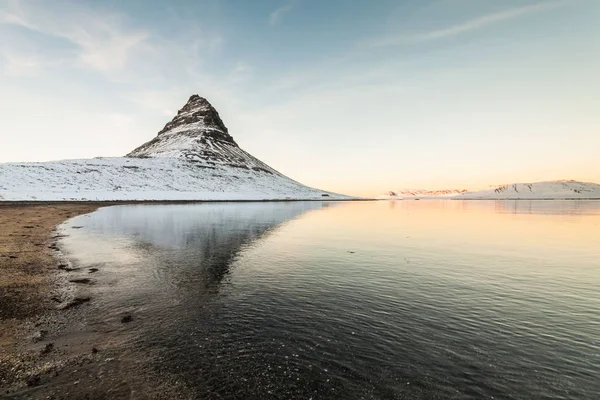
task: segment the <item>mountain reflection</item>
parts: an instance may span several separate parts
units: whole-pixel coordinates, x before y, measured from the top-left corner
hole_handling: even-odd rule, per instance
[[[308,211],[322,208],[330,204],[323,202],[270,202],[268,203],[219,203],[172,205],[141,205],[112,207],[99,210],[88,218],[73,220],[72,225],[85,225],[82,234],[113,238],[118,245],[115,251],[141,254],[144,260],[153,259],[157,270],[155,274],[173,286],[212,293],[218,290],[220,284],[229,271],[232,262],[243,248],[252,246],[254,242],[286,222]],[[127,238],[127,245],[123,245],[119,238]]]
[[[509,214],[527,214],[550,215],[593,215],[600,214],[600,201],[576,200],[553,201],[545,200],[514,200],[508,201],[504,200],[494,201],[494,208],[496,213]]]

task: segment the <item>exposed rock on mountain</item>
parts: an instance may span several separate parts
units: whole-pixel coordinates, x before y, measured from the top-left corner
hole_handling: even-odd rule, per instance
[[[215,108],[204,98],[197,95],[193,95],[173,120],[166,124],[155,138],[132,151],[126,157],[166,157],[183,159],[188,161],[200,163],[206,167],[213,167],[217,164],[241,169],[250,169],[271,174],[279,174],[278,172],[240,148],[229,133]]]

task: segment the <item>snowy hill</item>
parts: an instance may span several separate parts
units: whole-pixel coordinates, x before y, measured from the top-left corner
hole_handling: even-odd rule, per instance
[[[488,190],[470,192],[466,190],[451,189],[444,190],[404,189],[397,191],[391,191],[377,197],[377,199],[459,199],[561,199],[600,199],[600,185],[593,183],[561,180],[563,181],[553,181],[530,183],[518,183],[498,186]]]
[[[0,201],[27,200],[49,201],[72,200],[80,201],[91,200],[105,201],[112,200],[224,200],[349,199],[350,197],[307,187],[287,177],[241,149],[229,134],[218,113],[206,99],[193,95],[175,118],[164,127],[155,138],[134,150],[125,157],[102,158],[35,163],[10,163],[0,164]]]
[[[463,189],[434,190],[416,189],[403,189],[398,191],[391,191],[378,197],[378,199],[429,199],[448,198],[462,194],[468,192]]]
[[[530,183],[518,183],[506,185],[502,185],[492,189],[481,191],[465,193],[459,196],[454,197],[454,199],[600,199],[600,185],[592,182],[564,181],[553,181]]]

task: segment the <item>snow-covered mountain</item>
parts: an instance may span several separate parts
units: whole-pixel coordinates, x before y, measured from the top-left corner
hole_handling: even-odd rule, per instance
[[[248,170],[260,171],[270,174],[284,176],[277,171],[240,148],[229,133],[215,108],[204,98],[194,94],[178,113],[158,134],[155,138],[130,152],[126,157],[147,158],[177,158],[210,167],[220,166]]]
[[[464,189],[430,190],[420,189],[400,189],[402,190],[388,192],[378,197],[378,199],[425,199],[448,198],[462,194],[468,191]]]
[[[173,120],[166,124],[154,139],[137,148],[124,157],[101,158],[33,163],[10,163],[0,164],[0,200],[32,200],[47,201],[78,200],[222,200],[349,199],[350,197],[307,187],[287,177],[240,148],[229,133],[218,113],[206,99],[194,94]]]
[[[466,193],[453,198],[460,199],[600,199],[600,186],[599,184],[569,180],[561,180],[557,181],[552,181],[529,183],[517,183],[499,186],[495,188],[487,190]]]

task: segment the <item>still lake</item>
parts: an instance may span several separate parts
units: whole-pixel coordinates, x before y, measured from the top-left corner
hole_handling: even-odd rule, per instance
[[[229,203],[114,206],[72,219],[60,228],[69,235],[61,240],[61,247],[72,261],[83,267],[95,267],[92,305],[100,317],[93,323],[98,331],[127,312],[135,316],[122,345],[152,354],[151,369],[181,379],[198,398],[271,399],[413,399],[426,398],[597,399],[600,392],[600,201],[421,201]]]

